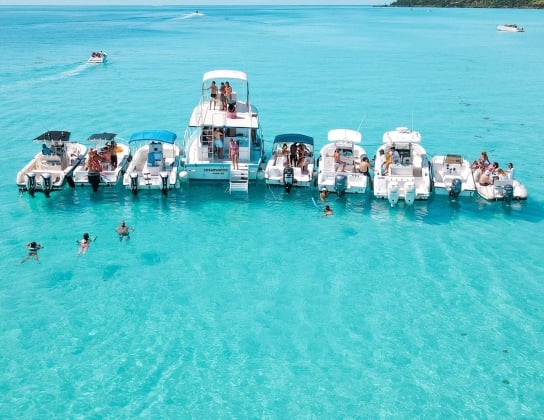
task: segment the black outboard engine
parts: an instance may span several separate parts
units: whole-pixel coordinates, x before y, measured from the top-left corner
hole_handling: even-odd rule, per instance
[[[168,193],[168,172],[162,171],[159,174],[161,181],[161,190],[164,196],[165,195]]]
[[[138,173],[136,172],[132,172],[130,175],[130,187],[133,194],[137,194],[138,192]]]
[[[26,180],[25,185],[26,183],[26,188],[31,196],[35,196],[34,195],[36,187],[36,175],[34,172],[30,172],[26,174]]]
[[[450,188],[449,195],[450,197],[454,197],[454,198],[458,197],[461,192],[462,188],[462,183],[461,179],[455,177],[452,181]]]
[[[43,191],[46,197],[49,197],[52,187],[51,174],[49,173],[45,173],[43,174],[42,175],[42,185]]]
[[[90,171],[92,170],[88,171],[88,181],[90,184],[95,193],[98,189],[100,181],[100,173],[97,171]]]
[[[293,185],[294,181],[294,169],[291,167],[285,167],[283,172],[283,176],[284,186],[286,192],[289,193]]]
[[[513,185],[505,185],[504,188],[504,200],[509,203],[510,202],[511,202],[514,196]]]
[[[345,175],[336,175],[335,178],[335,189],[338,196],[338,197],[342,197],[345,194],[347,186],[347,176]]]

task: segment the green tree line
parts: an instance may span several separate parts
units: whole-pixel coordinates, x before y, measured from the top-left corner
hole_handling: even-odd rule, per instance
[[[540,9],[544,8],[544,0],[397,0],[390,4],[391,7],[439,7],[462,8],[529,8]]]

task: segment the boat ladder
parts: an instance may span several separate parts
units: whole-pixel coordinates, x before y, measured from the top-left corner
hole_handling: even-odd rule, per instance
[[[248,186],[249,170],[247,164],[239,164],[239,170],[231,169],[230,174],[230,192],[248,192]]]

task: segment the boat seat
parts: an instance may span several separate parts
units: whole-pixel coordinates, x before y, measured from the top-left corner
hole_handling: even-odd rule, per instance
[[[411,165],[411,158],[409,156],[402,158],[402,164],[405,166],[407,166]]]

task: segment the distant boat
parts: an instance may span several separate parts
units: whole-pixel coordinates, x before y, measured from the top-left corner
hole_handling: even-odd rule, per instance
[[[497,25],[497,29],[498,31],[515,32],[524,32],[524,28],[515,24],[505,24],[501,25]]]
[[[99,52],[92,52],[92,53],[88,60],[88,63],[92,63],[101,64],[106,62],[108,57],[107,53],[102,51],[97,51]]]

